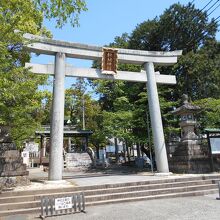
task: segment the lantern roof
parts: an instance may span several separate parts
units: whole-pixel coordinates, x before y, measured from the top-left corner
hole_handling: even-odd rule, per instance
[[[180,115],[188,113],[197,113],[201,108],[198,106],[191,104],[189,101],[188,95],[184,94],[182,97],[183,105],[171,112],[173,113],[171,114]]]

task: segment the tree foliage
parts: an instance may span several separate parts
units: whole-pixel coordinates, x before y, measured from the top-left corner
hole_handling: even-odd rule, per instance
[[[38,85],[45,83],[45,77],[40,77],[30,73],[22,67],[29,59],[29,54],[24,51],[22,45],[23,40],[20,33],[15,33],[14,30],[18,29],[22,31],[38,34],[40,31],[44,31],[41,27],[43,18],[40,12],[36,10],[31,1],[13,0],[6,1],[4,0],[0,2],[0,30],[1,28],[0,37],[0,83],[0,113],[1,111],[0,119],[0,124],[10,126],[13,139],[18,145],[28,137],[30,137],[40,122],[38,118],[38,113],[41,107],[41,101],[43,97],[43,92],[37,92]]]
[[[157,17],[154,19],[145,21],[137,26],[131,34],[130,38],[129,47],[134,49],[149,50],[162,50],[166,51],[179,50],[183,50],[184,54],[190,51],[196,51],[208,41],[206,40],[215,39],[215,35],[217,30],[217,23],[212,19],[210,22],[207,13],[195,8],[194,4],[181,5],[180,2],[172,5],[167,9],[164,12],[159,18]]]
[[[51,19],[55,19],[56,21],[56,27],[61,28],[68,22],[73,26],[77,25],[78,27],[79,23],[79,15],[82,11],[86,11],[87,9],[86,4],[84,0],[38,0],[34,0],[35,4],[37,8],[38,9],[43,13],[44,17],[50,20]]]
[[[220,43],[213,41],[209,41],[199,50],[195,53],[191,51],[184,56],[181,57],[178,63],[173,70],[175,74],[176,72],[178,86],[175,89],[176,96],[179,97],[184,93],[188,94],[192,100],[196,100],[211,97],[216,98],[220,98],[220,91],[219,87],[220,83],[220,61],[219,63],[220,55]]]
[[[192,100],[211,98],[220,99],[220,70],[219,57],[220,53],[219,48],[219,42],[216,41],[215,37],[218,25],[213,19],[210,20],[206,12],[196,9],[194,5],[190,3],[186,5],[182,5],[178,3],[170,6],[160,17],[154,18],[156,19],[146,21],[138,25],[130,35],[129,48],[145,50],[163,50],[167,51],[178,50],[183,50],[183,56],[180,57],[178,63],[172,67],[158,67],[159,71],[164,74],[169,74],[176,75],[177,79],[177,85],[172,87],[164,86],[159,86],[159,91],[163,122],[165,128],[165,132],[168,136],[172,130],[176,130],[177,125],[170,112],[173,106],[177,106],[179,100],[183,93],[187,93]]]
[[[179,131],[178,123],[171,113],[174,106],[178,107],[180,105],[179,101],[183,93],[188,94],[193,101],[197,100],[205,109],[203,112],[205,115],[202,122],[202,126],[219,126],[217,118],[219,117],[218,107],[213,108],[220,98],[220,87],[219,42],[216,41],[215,36],[217,29],[217,23],[212,19],[210,20],[206,12],[196,9],[193,4],[182,5],[178,3],[170,6],[162,15],[151,20],[147,20],[136,26],[130,35],[126,33],[121,35],[121,37],[115,37],[115,41],[108,46],[122,48],[157,51],[162,51],[183,50],[183,54],[176,65],[169,67],[155,67],[163,74],[169,74],[176,75],[178,84],[174,86],[158,85],[163,124],[165,129],[165,134],[168,140],[170,133]],[[133,142],[146,143],[147,129],[147,123],[148,105],[146,85],[143,83],[117,82],[101,81],[101,80],[94,83],[97,92],[101,93],[100,103],[104,111],[105,118],[104,121],[109,133],[113,136],[122,138],[124,134],[121,129],[126,127]],[[137,66],[124,64],[118,64],[118,70],[140,71],[141,66]],[[121,102],[120,108],[118,107],[117,100],[126,100],[126,103]],[[210,106],[213,110],[209,112]],[[207,102],[205,106],[203,102]]]
[[[97,149],[102,146],[105,146],[106,142],[106,133],[103,127],[103,119],[104,117],[101,110],[101,106],[99,105],[98,101],[92,99],[90,94],[86,91],[86,87],[87,83],[85,80],[81,79],[77,79],[75,83],[71,86],[71,88],[66,90],[65,99],[65,117],[71,120],[71,125],[76,129],[83,130],[83,112],[84,110],[85,129],[93,131],[94,133],[90,138],[90,145],[91,147],[95,147]]]
[[[198,115],[199,124],[200,132],[204,131],[205,128],[220,128],[220,99],[208,98],[206,98],[204,99],[197,100],[193,103],[196,105],[200,107],[201,109],[201,110]]]
[[[21,146],[22,142],[33,135],[36,128],[40,125],[42,121],[48,121],[48,117],[43,117],[44,107],[49,111],[48,106],[41,106],[45,104],[42,101],[49,98],[48,93],[44,92],[38,90],[38,86],[46,83],[47,77],[38,76],[29,72],[28,70],[24,68],[24,64],[30,60],[30,56],[28,52],[24,50],[23,46],[24,42],[22,35],[25,33],[50,36],[50,34],[43,25],[43,21],[44,17],[49,18],[57,18],[57,26],[62,27],[69,19],[72,24],[76,24],[78,18],[77,17],[82,10],[85,10],[85,5],[84,1],[77,0],[75,1],[55,1],[53,0],[49,1],[15,0],[1,0],[0,3],[0,83],[0,124],[9,126],[11,129],[12,138],[17,144],[17,146]]]

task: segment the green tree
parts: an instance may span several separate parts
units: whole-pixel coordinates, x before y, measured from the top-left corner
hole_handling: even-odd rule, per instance
[[[220,128],[220,99],[209,98],[203,99],[197,100],[193,103],[201,108],[201,110],[198,114],[199,125],[200,131],[204,131],[205,128]]]
[[[217,24],[213,18],[210,22],[206,11],[203,11],[199,9],[196,9],[192,3],[188,3],[187,5],[182,5],[178,3],[170,6],[170,8],[166,9],[164,13],[160,17],[158,24],[158,33],[160,33],[161,49],[168,50],[183,50],[184,54],[190,51],[194,51],[195,52],[209,40],[211,39],[215,39],[217,28]]]
[[[178,125],[174,118],[170,113],[174,106],[179,106],[179,100],[183,93],[186,93],[194,100],[202,99],[211,97],[219,100],[220,85],[219,44],[216,40],[215,36],[217,29],[217,23],[213,20],[209,20],[207,13],[195,8],[193,4],[182,5],[178,3],[170,6],[162,15],[151,20],[144,21],[135,28],[130,35],[123,33],[121,37],[116,37],[114,42],[108,45],[112,47],[122,47],[130,49],[167,51],[174,50],[183,50],[183,54],[176,65],[169,67],[155,67],[163,74],[169,74],[176,75],[177,79],[177,85],[173,86],[158,85],[163,124],[165,128],[166,137],[168,138],[170,133],[178,131]],[[102,107],[107,113],[110,128],[111,126],[111,117],[117,119],[117,113],[120,113],[120,109],[116,110],[114,104],[117,99],[125,96],[131,108],[132,114],[132,139],[133,142],[139,141],[144,143],[147,131],[146,122],[146,115],[148,110],[148,106],[146,86],[144,83],[116,82],[111,82],[95,81],[96,91],[102,94],[100,100]],[[119,64],[118,69],[123,70],[140,71],[141,66],[137,66],[124,64]],[[111,131],[116,132],[117,126],[108,129],[111,134]],[[218,112],[212,112],[217,115]]]
[[[165,98],[171,100],[176,101],[181,97],[182,93],[186,93],[193,98],[200,94],[200,98],[205,98],[204,93],[204,86],[205,84],[211,91],[212,83],[208,84],[206,82],[208,75],[211,79],[213,78],[212,73],[216,76],[216,71],[212,72],[205,77],[200,73],[191,70],[194,69],[198,69],[206,60],[206,56],[208,56],[210,62],[213,56],[218,56],[215,54],[217,49],[212,46],[217,44],[215,40],[215,36],[217,29],[217,24],[213,19],[209,21],[207,13],[195,8],[195,6],[190,3],[186,6],[178,3],[170,6],[161,16],[154,19],[146,21],[138,25],[131,34],[129,44],[129,48],[145,50],[163,50],[167,51],[178,50],[183,50],[183,55],[180,59],[180,62],[174,67],[161,67],[157,69],[164,74],[169,74],[176,75],[178,84],[172,90],[165,86],[161,87]],[[206,70],[204,70],[205,64],[201,69],[203,74],[211,64],[206,66]],[[203,57],[198,57],[197,53],[203,53]],[[218,69],[217,65],[212,65],[212,69]],[[199,82],[196,83],[194,79],[198,79],[199,75]],[[217,86],[220,82],[216,81]],[[209,50],[210,46],[213,50]],[[206,49],[210,51],[207,53]]]
[[[210,22],[206,12],[201,11],[200,9],[196,9],[194,5],[190,3],[186,5],[181,5],[180,2],[172,5],[167,9],[164,12],[161,16],[154,19],[145,21],[137,26],[131,34],[129,43],[129,47],[134,49],[149,50],[163,50],[167,51],[178,50],[183,50],[184,54],[190,51],[196,51],[208,41],[206,40],[215,39],[215,35],[217,30],[217,24],[213,18]]]
[[[172,71],[176,73],[177,81],[177,85],[175,88],[175,92],[177,97],[181,97],[181,94],[185,93],[189,95],[192,100],[196,100],[211,97],[216,98],[220,98],[220,87],[219,89],[220,81],[220,43],[213,41],[209,41],[199,50],[195,53],[192,51],[181,57],[178,63]]]
[[[14,141],[19,145],[28,137],[32,135],[37,126],[39,126],[40,121],[38,117],[38,113],[41,106],[41,101],[44,96],[42,92],[37,92],[38,86],[44,84],[46,79],[45,77],[40,77],[30,73],[22,67],[29,59],[29,54],[24,51],[22,47],[22,37],[20,33],[15,33],[14,30],[17,29],[35,34],[37,34],[45,29],[41,29],[42,19],[43,19],[41,13],[36,10],[31,1],[12,0],[8,1],[4,0],[0,2],[0,30],[1,28],[0,37],[0,58],[1,61],[0,66],[0,113],[1,111],[0,119],[0,123],[11,127],[11,133]]]
[[[41,123],[41,125],[48,125],[50,124],[51,114],[52,98],[52,92],[46,90],[43,92],[44,96],[41,102],[41,108],[38,114],[38,118],[40,119]]]
[[[129,48],[145,50],[163,50],[167,51],[174,50],[183,50],[183,56],[181,56],[177,64],[172,67],[156,67],[162,74],[169,74],[176,75],[177,79],[177,85],[173,86],[158,86],[159,91],[163,122],[167,137],[171,131],[175,131],[177,126],[178,126],[170,113],[172,107],[178,105],[178,101],[182,95],[184,93],[188,94],[192,100],[196,100],[211,97],[219,99],[220,86],[219,44],[215,39],[218,24],[212,18],[211,22],[208,17],[207,13],[195,8],[193,4],[182,5],[178,3],[170,6],[160,17],[156,17],[155,19],[146,21],[138,25],[130,35]]]
[[[71,86],[71,88],[66,90],[65,101],[65,116],[69,118],[72,124],[78,129],[84,129],[86,122],[87,108],[88,100],[90,100],[90,96],[87,94],[86,93],[86,89],[87,83],[84,79],[80,78],[77,78],[76,82]]]
[[[98,101],[90,99],[88,100],[87,101],[87,107],[86,116],[87,114],[86,121],[86,129],[90,130],[94,133],[90,136],[89,142],[91,147],[95,148],[96,149],[97,157],[99,157],[98,153],[100,148],[106,146],[107,141],[106,134],[103,123],[104,121],[104,116]]]
[[[57,26],[61,27],[68,21],[75,25],[77,21],[77,17],[82,10],[85,10],[85,3],[79,0],[73,1],[66,1],[65,4],[61,1],[43,1],[21,0],[0,0],[0,7],[0,81],[0,124],[10,126],[13,139],[19,147],[23,141],[33,135],[35,130],[45,118],[42,118],[42,101],[48,96],[44,92],[38,91],[38,86],[46,83],[47,77],[38,76],[30,73],[27,69],[24,68],[24,64],[29,61],[30,57],[29,53],[23,49],[23,39],[22,35],[27,32],[33,34],[50,36],[50,33],[42,26],[44,16],[47,18],[57,18]]]
[[[82,11],[86,11],[87,9],[86,4],[84,0],[64,0],[66,1],[60,0],[35,0],[34,2],[37,9],[38,9],[43,13],[44,17],[50,20],[51,19],[55,19],[56,21],[56,27],[61,28],[68,22],[73,26],[77,25],[78,27],[79,23],[79,15]]]
[[[71,88],[66,90],[65,103],[65,116],[69,118],[71,121],[72,126],[73,126],[77,129],[83,129],[82,119],[83,115],[83,110],[84,112],[85,129],[93,131],[93,133],[89,140],[90,147],[92,147],[96,148],[96,152],[98,152],[99,148],[105,146],[106,142],[106,134],[103,128],[103,114],[101,110],[101,106],[100,106],[98,101],[92,99],[92,98],[90,94],[86,92],[86,85],[87,85],[85,81],[81,79],[78,79],[72,86]]]

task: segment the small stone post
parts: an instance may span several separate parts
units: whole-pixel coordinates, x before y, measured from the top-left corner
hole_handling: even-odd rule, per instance
[[[71,137],[68,137],[68,153],[72,152],[71,151]]]
[[[45,136],[41,136],[41,140],[42,138],[41,143],[41,149],[40,154],[41,152],[41,157],[45,157],[46,155],[46,148],[47,138]]]

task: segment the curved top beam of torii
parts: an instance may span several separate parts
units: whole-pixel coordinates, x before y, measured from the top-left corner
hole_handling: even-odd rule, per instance
[[[103,55],[103,48],[98,46],[93,46],[84,44],[59,41],[34,35],[28,34],[24,34],[24,38],[28,40],[27,44],[25,46],[29,51],[40,54],[44,54],[51,55],[55,56],[56,53],[64,53],[66,57],[85,59],[94,60],[101,60]],[[177,62],[177,57],[183,54],[181,50],[170,52],[164,52],[146,51],[117,48],[117,59],[119,63],[124,63],[137,64],[141,65],[147,62],[152,62],[158,65],[171,65]],[[81,77],[85,77],[95,79],[121,80],[137,82],[147,82],[147,78],[146,71],[137,72],[121,71],[117,71],[117,74],[114,75],[110,74],[102,74],[102,71],[100,69],[90,68],[82,68],[74,67],[70,65],[65,65],[65,75],[68,76]],[[54,75],[54,64],[39,64],[27,63],[24,65],[28,68],[30,68],[33,73]],[[155,72],[156,82],[160,84],[176,84],[176,77],[173,75],[163,75],[158,72]]]
[[[24,38],[28,40],[33,41],[26,46],[30,51],[41,54],[54,55],[58,52],[65,53],[66,57],[83,59],[96,60],[100,60],[102,57],[102,47],[76,43],[61,41],[55,40],[34,35],[28,34],[24,34]],[[169,52],[162,52],[149,51],[137,50],[125,49],[117,48],[118,52],[118,62],[123,63],[136,64],[141,65],[147,62],[152,62],[157,65],[171,65],[177,62],[177,57],[183,54],[181,50]]]

